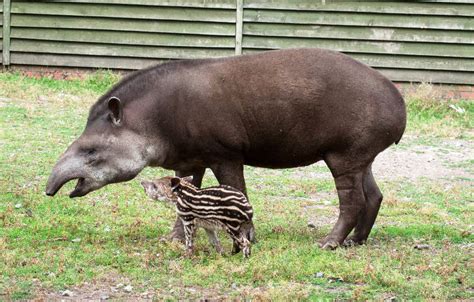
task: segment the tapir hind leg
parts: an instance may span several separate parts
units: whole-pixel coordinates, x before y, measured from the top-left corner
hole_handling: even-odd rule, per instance
[[[383,197],[383,196],[374,179],[371,167],[369,164],[364,174],[363,181],[363,188],[366,201],[366,210],[359,213],[358,221],[353,234],[343,243],[347,245],[363,244],[367,239],[370,233],[377,216]]]
[[[368,165],[361,162],[353,163],[353,157],[337,155],[330,155],[324,158],[334,177],[339,200],[339,207],[340,211],[338,219],[330,234],[323,239],[320,243],[320,247],[324,249],[333,249],[342,244],[344,240],[357,224],[360,212],[365,212],[366,204],[363,182],[365,171]]]
[[[190,171],[176,171],[176,176],[181,177],[189,176],[192,175],[193,177],[192,184],[197,187],[200,187],[205,173],[205,168],[201,168]],[[185,238],[184,229],[181,219],[177,218],[174,226],[170,236],[172,240],[177,240],[184,243]]]

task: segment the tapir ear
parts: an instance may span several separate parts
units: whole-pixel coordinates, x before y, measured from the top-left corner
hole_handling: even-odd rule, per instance
[[[173,177],[171,180],[171,188],[172,192],[176,191],[180,184],[180,178],[176,177]]]
[[[117,126],[121,125],[122,120],[123,116],[123,107],[122,103],[119,98],[115,97],[111,97],[108,101],[108,108],[110,112],[109,115],[113,124]]]
[[[182,180],[183,180],[189,183],[192,183],[193,179],[193,178],[192,174],[191,176],[187,176],[182,178]]]

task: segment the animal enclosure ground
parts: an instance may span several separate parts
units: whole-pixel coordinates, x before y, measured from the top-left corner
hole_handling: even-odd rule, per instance
[[[110,185],[83,198],[69,199],[66,194],[74,188],[71,182],[53,199],[43,194],[48,175],[57,158],[83,130],[89,107],[119,77],[109,73],[95,73],[81,80],[31,79],[12,73],[0,73],[0,300],[36,298],[85,299],[125,298],[138,300],[200,298],[228,299],[238,297],[266,300],[333,298],[342,299],[474,299],[473,185],[474,181],[474,105],[468,100],[439,100],[432,85],[422,85],[408,96],[409,120],[407,132],[401,143],[381,154],[374,165],[374,173],[385,197],[380,213],[367,245],[330,251],[320,250],[315,243],[328,233],[337,216],[337,199],[332,178],[323,164],[288,170],[270,170],[247,167],[245,171],[251,201],[254,206],[258,243],[253,246],[251,259],[245,261],[240,254],[230,257],[231,244],[225,235],[220,237],[228,254],[220,256],[209,246],[203,230],[198,234],[197,253],[193,258],[185,258],[183,246],[166,240],[175,216],[171,210],[146,198],[139,181],[172,173],[161,169],[146,169],[135,179],[126,183]],[[216,184],[208,171],[204,185]]]

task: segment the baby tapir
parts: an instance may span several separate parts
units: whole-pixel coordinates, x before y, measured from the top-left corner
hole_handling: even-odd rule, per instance
[[[229,234],[233,241],[233,254],[238,253],[241,249],[245,257],[249,257],[251,252],[249,239],[247,236],[249,226],[253,228],[252,220],[253,212],[252,208],[245,195],[241,192],[229,186],[223,185],[201,189],[191,185],[192,177],[180,178],[167,176],[154,181],[141,181],[147,195],[154,200],[162,200],[175,205],[178,217],[182,220],[184,227],[187,253],[192,255],[193,249],[193,240],[197,227],[203,227],[206,231],[208,235],[210,243],[213,244],[218,252],[222,254],[222,248],[216,234],[216,230],[223,229]]]

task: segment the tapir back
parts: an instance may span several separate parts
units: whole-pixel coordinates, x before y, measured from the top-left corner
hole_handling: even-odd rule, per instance
[[[319,49],[295,49],[269,52],[253,55],[212,60],[204,60],[179,72],[179,81],[183,97],[169,114],[181,119],[185,128],[178,126],[168,131],[175,132],[174,137],[192,139],[193,148],[189,146],[189,141],[181,141],[189,153],[212,151],[220,156],[235,154],[243,155],[246,164],[265,167],[280,168],[300,166],[310,164],[320,160],[326,151],[358,144],[371,147],[370,156],[374,156],[391,144],[399,140],[405,128],[406,118],[404,101],[392,83],[377,71],[341,53]]]

